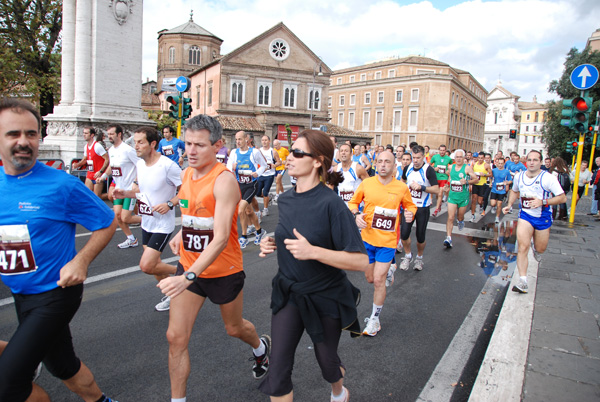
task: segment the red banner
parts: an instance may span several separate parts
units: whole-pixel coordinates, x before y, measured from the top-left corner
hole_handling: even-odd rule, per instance
[[[286,143],[287,145],[288,141],[287,132],[285,126],[286,125],[278,125],[278,130],[277,139]],[[299,132],[299,126],[289,126],[292,132],[292,142],[294,142],[297,140]]]

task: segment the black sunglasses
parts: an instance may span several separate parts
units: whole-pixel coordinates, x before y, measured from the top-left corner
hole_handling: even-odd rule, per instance
[[[310,153],[308,153],[298,149],[292,149],[291,152],[294,158],[302,158],[305,156],[314,157],[314,155]]]

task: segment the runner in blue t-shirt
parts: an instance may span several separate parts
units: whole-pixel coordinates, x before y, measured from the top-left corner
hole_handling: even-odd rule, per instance
[[[167,126],[163,128],[163,134],[164,138],[159,142],[158,147],[158,152],[174,161],[174,162],[179,164],[180,168],[183,165],[185,154],[185,143],[181,140],[177,138],[173,137],[174,130],[171,126]]]
[[[495,223],[499,225],[500,221],[499,217],[502,209],[502,205],[509,187],[512,183],[512,177],[510,171],[504,168],[505,164],[503,157],[498,157],[495,162],[496,166],[492,171],[493,175],[493,180],[491,185],[490,204],[492,207],[491,213],[496,213]]]
[[[36,161],[39,153],[41,119],[35,107],[27,102],[8,98],[0,102],[0,155],[4,166],[0,168],[0,197],[2,204],[0,211],[0,275],[13,294],[19,325],[0,356],[0,401],[50,400],[42,388],[32,383],[34,372],[42,360],[50,373],[62,380],[83,399],[107,402],[112,400],[102,394],[90,371],[75,355],[69,325],[82,300],[83,284],[90,263],[111,239],[117,225],[113,212],[77,178]],[[75,247],[75,232],[78,223],[93,233],[78,253]]]

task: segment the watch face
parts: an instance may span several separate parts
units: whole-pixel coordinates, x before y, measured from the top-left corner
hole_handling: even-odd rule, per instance
[[[190,280],[191,281],[195,280],[196,278],[196,274],[192,272],[186,272],[185,275],[186,279]]]

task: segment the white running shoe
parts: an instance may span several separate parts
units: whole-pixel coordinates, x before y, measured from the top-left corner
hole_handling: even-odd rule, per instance
[[[268,208],[264,208],[262,212],[262,217],[264,217],[268,216],[269,213]]]
[[[381,330],[381,326],[378,318],[366,318],[364,321],[368,323],[363,331],[363,335],[371,336],[375,336]]]
[[[495,224],[500,224],[500,220],[499,217],[496,217],[495,220]]]
[[[256,212],[255,213],[258,219],[258,222],[260,225],[261,221],[261,215],[260,211]]]
[[[401,261],[400,268],[401,270],[406,271],[409,269],[411,261],[411,258],[404,256]]]
[[[131,240],[128,238],[122,243],[118,244],[118,247],[122,249],[124,249],[132,247],[137,247],[139,244],[137,239]]]
[[[396,270],[397,269],[396,264],[391,264],[389,269],[387,273],[385,286],[387,287],[391,286],[394,282],[394,274]]]
[[[162,312],[163,311],[168,311],[170,308],[170,297],[168,296],[164,296],[159,303],[155,306],[155,310],[158,311]]]
[[[414,267],[413,265],[414,270],[421,271],[423,268],[424,267],[423,260],[422,258],[416,258],[414,262]]]
[[[475,215],[472,215],[470,222],[473,223],[475,223]]]
[[[495,214],[497,209],[497,207],[492,207],[491,211],[489,211],[493,214]]]

